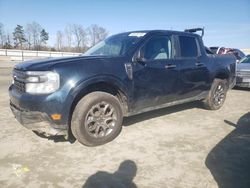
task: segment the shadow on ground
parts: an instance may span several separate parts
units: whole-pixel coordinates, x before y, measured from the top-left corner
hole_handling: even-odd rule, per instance
[[[36,135],[42,138],[54,141],[55,143],[58,142],[70,142],[71,144],[75,142],[76,140],[71,134],[68,139],[64,138],[66,137],[61,135],[51,136],[47,136],[42,133],[36,132],[38,131],[33,131]]]
[[[120,165],[117,171],[113,173],[111,173],[103,171],[99,171],[88,178],[85,183],[82,187],[85,188],[135,188],[137,187],[135,183],[134,184],[133,179],[136,175],[137,169],[137,167],[134,161],[130,160],[124,160]]]
[[[198,101],[194,101],[194,102],[187,103],[174,106],[151,111],[143,113],[129,117],[125,117],[123,122],[123,126],[129,126],[134,124],[140,122],[153,118],[155,118],[166,115],[189,109],[194,108],[203,108],[202,102]]]
[[[237,86],[236,85],[233,89],[237,90],[250,91],[250,88],[241,87]]]
[[[250,188],[250,112],[249,112],[243,116],[238,120],[237,125],[227,120],[223,120],[229,125],[235,127],[235,129],[221,141],[211,150],[206,159],[206,164],[217,183],[220,188]]]

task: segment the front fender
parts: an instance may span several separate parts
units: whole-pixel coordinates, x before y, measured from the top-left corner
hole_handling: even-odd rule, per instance
[[[118,78],[111,75],[98,75],[100,76],[95,76],[87,79],[85,80],[80,80],[76,85],[70,92],[70,96],[71,95],[75,98],[79,93],[89,86],[96,83],[101,82],[110,83],[110,84],[115,86],[121,90],[122,92],[128,96],[129,96],[129,90],[128,85],[126,85],[123,81]]]

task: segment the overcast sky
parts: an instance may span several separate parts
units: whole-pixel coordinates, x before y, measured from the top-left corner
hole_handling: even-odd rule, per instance
[[[49,44],[54,46],[56,33],[59,30],[64,30],[65,25],[71,23],[81,24],[85,27],[95,24],[103,26],[112,34],[126,31],[150,29],[162,29],[181,30],[192,27],[205,27],[205,32],[204,43],[208,46],[223,46],[241,48],[250,48],[250,0],[239,0],[235,1],[223,0],[161,0],[136,0],[102,0],[48,0],[0,0],[0,22],[3,23],[6,31],[12,33],[15,26],[18,24],[25,26],[29,22],[36,21],[51,34]]]

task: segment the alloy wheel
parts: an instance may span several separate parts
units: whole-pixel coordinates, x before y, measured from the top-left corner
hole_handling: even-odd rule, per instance
[[[85,127],[87,131],[88,134],[93,137],[98,138],[105,137],[109,135],[113,130],[116,124],[117,120],[117,114],[113,106],[110,104],[106,102],[102,101],[103,102],[98,103],[90,108],[90,109],[87,114],[85,121]]]

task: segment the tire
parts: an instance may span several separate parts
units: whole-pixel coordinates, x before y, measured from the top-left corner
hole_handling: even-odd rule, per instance
[[[74,136],[78,141],[84,145],[89,146],[96,146],[104,144],[111,141],[117,137],[121,131],[122,127],[122,122],[123,116],[121,107],[120,103],[116,97],[108,93],[102,92],[92,92],[81,99],[76,106],[73,112],[72,116],[71,125],[71,129]]]
[[[227,92],[228,90],[228,85],[226,80],[219,79],[215,79],[212,84],[211,88],[207,97],[204,101],[205,108],[209,110],[216,110],[220,109],[223,105],[225,101]]]

